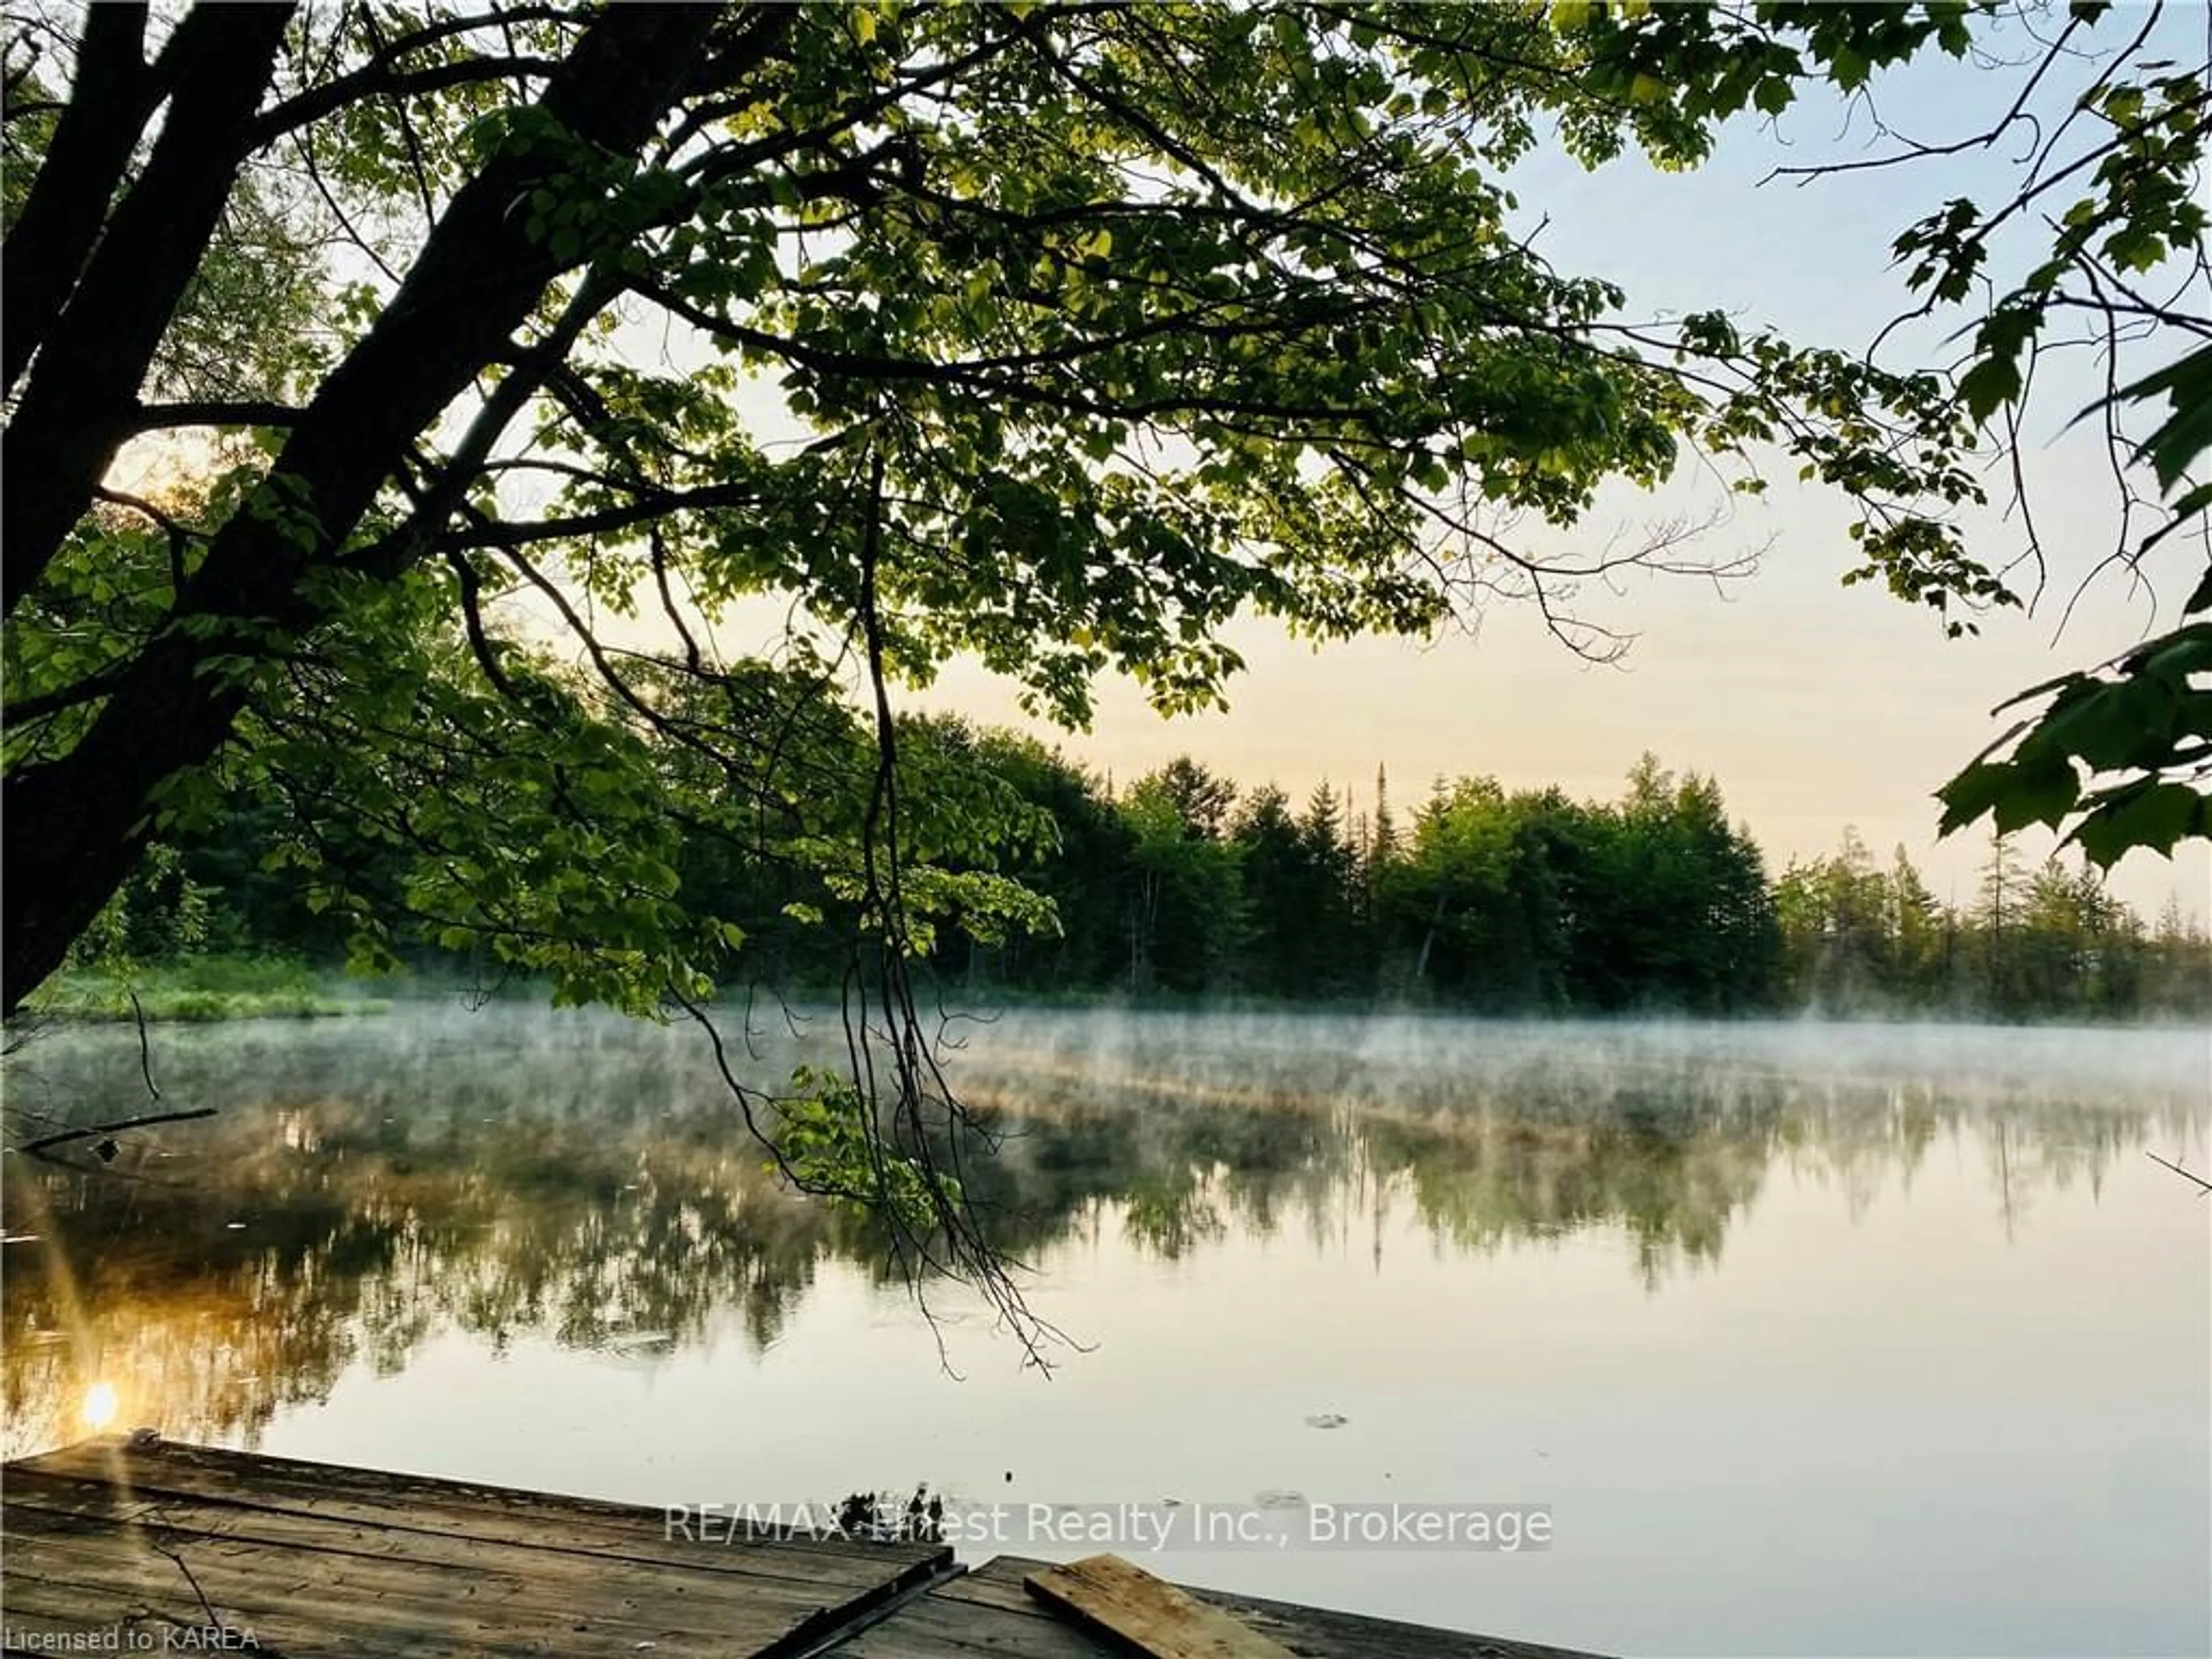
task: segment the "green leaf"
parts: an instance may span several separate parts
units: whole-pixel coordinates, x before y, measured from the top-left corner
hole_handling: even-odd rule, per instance
[[[2183,605],[2183,615],[2192,615],[2212,609],[2212,566],[2208,566],[2207,571]],[[2212,486],[2207,486],[2207,491],[2212,491]]]
[[[1936,793],[1947,805],[1938,833],[1948,835],[1987,814],[1999,833],[2009,833],[2035,822],[2055,827],[2080,799],[2080,779],[2072,764],[2053,749],[2024,743],[2021,754],[2008,761],[1978,763],[1970,766]]]
[[[2021,369],[2012,356],[1985,356],[1960,379],[1958,392],[1976,422],[1985,422],[1998,407],[2019,396],[2023,383]]]
[[[2197,458],[2212,447],[2212,346],[2205,346],[2121,390],[2117,398],[2130,402],[2148,402],[2162,392],[2169,393],[2173,412],[2140,447],[2137,458],[2149,460],[2162,488],[2170,490]],[[2203,511],[2209,497],[2201,489],[2190,494],[2188,511]],[[2103,405],[2101,402],[2083,411],[2083,416]]]
[[[2100,684],[2065,708],[2054,710],[2039,726],[2036,740],[2099,771],[2154,762],[2157,744],[2170,734],[2172,726],[2172,690],[2158,679],[2131,678],[2116,684]]]
[[[2009,765],[2001,762],[1977,762],[1966,768],[1936,793],[1947,807],[1941,821],[1939,833],[1946,836],[1970,824],[1991,811],[2009,787]]]
[[[2175,782],[2146,781],[2124,789],[2090,811],[2069,837],[2096,864],[2107,869],[2128,851],[2144,847],[2170,857],[2174,846],[2184,837],[2208,830],[2208,798],[2186,786]]]
[[[2162,489],[2170,489],[2212,444],[2212,397],[2178,412],[2153,434],[2142,452],[2150,461]],[[2197,509],[2203,507],[2204,490],[2195,491]]]
[[[2212,672],[2212,623],[2198,623],[2179,629],[2149,641],[2131,653],[2128,662],[2139,673],[2151,678],[2137,684],[2163,683],[2169,691],[2180,690],[2191,675]]]

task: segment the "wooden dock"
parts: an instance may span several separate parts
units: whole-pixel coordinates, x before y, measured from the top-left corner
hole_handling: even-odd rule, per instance
[[[9,1652],[227,1650],[278,1656],[442,1654],[802,1659],[1095,1659],[1122,1652],[1036,1599],[1024,1581],[1042,1564],[1005,1556],[969,1571],[943,1546],[758,1535],[710,1544],[672,1538],[662,1510],[166,1443],[142,1446],[107,1436],[5,1466],[0,1475],[0,1638]],[[1264,1643],[1310,1659],[1585,1659],[1559,1650],[1194,1589],[1198,1600],[1231,1615]]]

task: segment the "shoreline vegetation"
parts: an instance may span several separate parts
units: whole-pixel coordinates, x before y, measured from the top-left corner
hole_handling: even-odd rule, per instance
[[[1249,789],[1187,757],[1119,787],[1028,737],[939,716],[904,721],[902,757],[919,762],[912,785],[933,800],[951,779],[1006,796],[1030,832],[998,853],[938,860],[945,879],[971,869],[1017,882],[1050,908],[1040,926],[935,929],[917,968],[949,1006],[1361,1011],[1535,1017],[1769,1017],[2113,1024],[2203,1018],[2212,1010],[2212,938],[2173,902],[2152,921],[2110,894],[2094,868],[2075,860],[2030,862],[2008,837],[1990,842],[1978,894],[1963,904],[1940,903],[1901,846],[1882,861],[1848,828],[1835,854],[1771,872],[1748,826],[1731,820],[1717,782],[1644,758],[1613,801],[1574,799],[1558,789],[1510,791],[1486,776],[1442,780],[1401,814],[1381,774],[1361,803],[1325,784],[1300,805],[1270,784]],[[529,960],[502,959],[506,943],[415,912],[404,857],[368,858],[337,888],[271,864],[283,827],[248,810],[223,816],[189,842],[156,845],[26,1012],[52,1021],[194,1021],[374,1014],[398,1000],[450,994],[474,1000],[550,997],[556,985]],[[670,874],[687,910],[719,920],[741,942],[717,968],[726,1004],[779,990],[793,1001],[834,1000],[865,927],[850,899],[819,874],[709,842],[683,848]]]
[[[203,957],[145,965],[129,971],[67,969],[26,1001],[21,1019],[47,1027],[183,1024],[382,1017],[457,1001],[476,1011],[497,1004],[542,1008],[551,996],[550,981],[514,979],[490,988],[434,968],[356,976],[343,967]],[[1132,992],[1115,987],[1054,989],[986,982],[943,987],[947,1012],[988,1022],[1001,1014],[1115,1012],[1198,1016],[1336,1016],[1543,1021],[1568,1025],[1674,1020],[1721,1024],[1807,1021],[1837,1024],[2045,1028],[2119,1027],[2152,1030],[2200,1023],[2201,1009],[2164,1008],[2000,1014],[1984,1007],[1937,1005],[1773,1005],[1712,1012],[1658,1004],[1609,1009],[1479,1007],[1353,995],[1299,997],[1229,993]],[[836,986],[822,982],[751,993],[756,1012],[774,1006],[776,994],[795,1010],[830,1006],[839,995]],[[702,1006],[719,1016],[740,1012],[749,1002],[746,988],[729,986]]]
[[[331,988],[339,976],[292,960],[225,956],[189,956],[147,963],[97,965],[64,969],[26,1000],[25,1014],[46,1022],[92,1024],[131,1024],[142,1018],[150,1024],[198,1024],[259,1018],[319,1018],[386,1013],[394,1006],[390,997],[333,994]]]

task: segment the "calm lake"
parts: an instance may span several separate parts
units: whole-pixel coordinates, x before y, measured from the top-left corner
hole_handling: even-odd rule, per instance
[[[1412,1019],[1028,1013],[968,1026],[953,1077],[1010,1127],[987,1190],[1033,1268],[1030,1302],[1073,1340],[1045,1376],[973,1301],[941,1291],[925,1320],[855,1223],[779,1192],[694,1031],[497,1006],[153,1032],[161,1110],[218,1107],[217,1117],[131,1134],[112,1165],[6,1162],[6,1451],[16,1456],[85,1433],[87,1402],[173,1437],[663,1505],[797,1504],[924,1483],[963,1506],[1090,1505],[1548,1505],[1553,1540],[1545,1551],[1175,1547],[1145,1563],[1178,1580],[1629,1654],[2206,1653],[2212,1632],[2212,1204],[2145,1153],[2207,1166],[2212,1046],[2204,1033],[1879,1026],[1521,1024]],[[9,1109],[90,1121],[149,1109],[133,1031],[49,1033],[8,1062]],[[831,1052],[823,1037],[763,1045],[763,1079]],[[1023,1534],[1020,1553],[1074,1557],[1098,1546]]]

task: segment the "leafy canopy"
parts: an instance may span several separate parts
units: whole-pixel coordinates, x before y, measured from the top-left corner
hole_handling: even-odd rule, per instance
[[[1316,635],[1433,629],[1489,591],[1532,593],[1572,640],[1571,586],[1605,568],[1516,548],[1486,516],[1504,508],[1571,523],[1607,478],[1659,482],[1685,449],[1778,445],[1863,503],[1863,568],[1940,608],[2001,594],[1941,511],[1973,495],[1967,424],[1935,375],[1895,375],[1700,316],[1656,332],[1620,323],[1617,288],[1556,270],[1513,233],[1501,172],[1552,134],[1594,161],[1632,142],[1668,163],[1693,163],[1735,82],[1687,106],[1626,81],[1620,26],[1522,8],[1085,5],[715,9],[653,19],[580,7],[308,10],[255,36],[214,7],[188,12],[152,65],[176,70],[170,117],[112,171],[119,206],[28,365],[8,441],[28,468],[10,498],[11,773],[19,845],[121,847],[190,822],[216,791],[282,793],[303,826],[283,854],[343,889],[324,843],[369,835],[417,850],[422,910],[578,995],[639,1006],[720,972],[731,929],[687,912],[669,877],[676,836],[759,836],[763,799],[789,807],[822,755],[781,747],[770,708],[834,698],[855,678],[922,679],[956,651],[1018,678],[1036,708],[1079,722],[1099,672],[1133,674],[1165,709],[1216,701],[1237,663],[1220,624],[1247,610]],[[205,284],[244,203],[287,247],[336,245],[313,325],[256,315],[283,351],[281,398],[171,398],[142,362],[120,406],[88,410],[45,385],[95,323],[113,340],[143,292],[108,297],[94,281],[139,197],[171,161],[216,204],[190,280]],[[213,486],[189,502],[96,501],[101,459],[134,433],[241,431]],[[210,154],[170,157],[172,131],[218,46],[228,73],[258,49],[264,82]],[[18,997],[103,895],[98,860],[20,929],[8,994]],[[886,828],[882,805],[793,820],[775,848],[867,882],[854,830]],[[714,623],[763,597],[798,606],[796,655],[746,665],[716,653]],[[1790,75],[1816,73],[1833,25],[1783,8],[1780,27],[1811,29]],[[30,232],[82,83],[9,240]],[[637,653],[645,616],[680,648]],[[511,275],[498,312],[471,271]],[[360,917],[369,954],[389,919]],[[1934,11],[1906,33],[1950,36]]]

